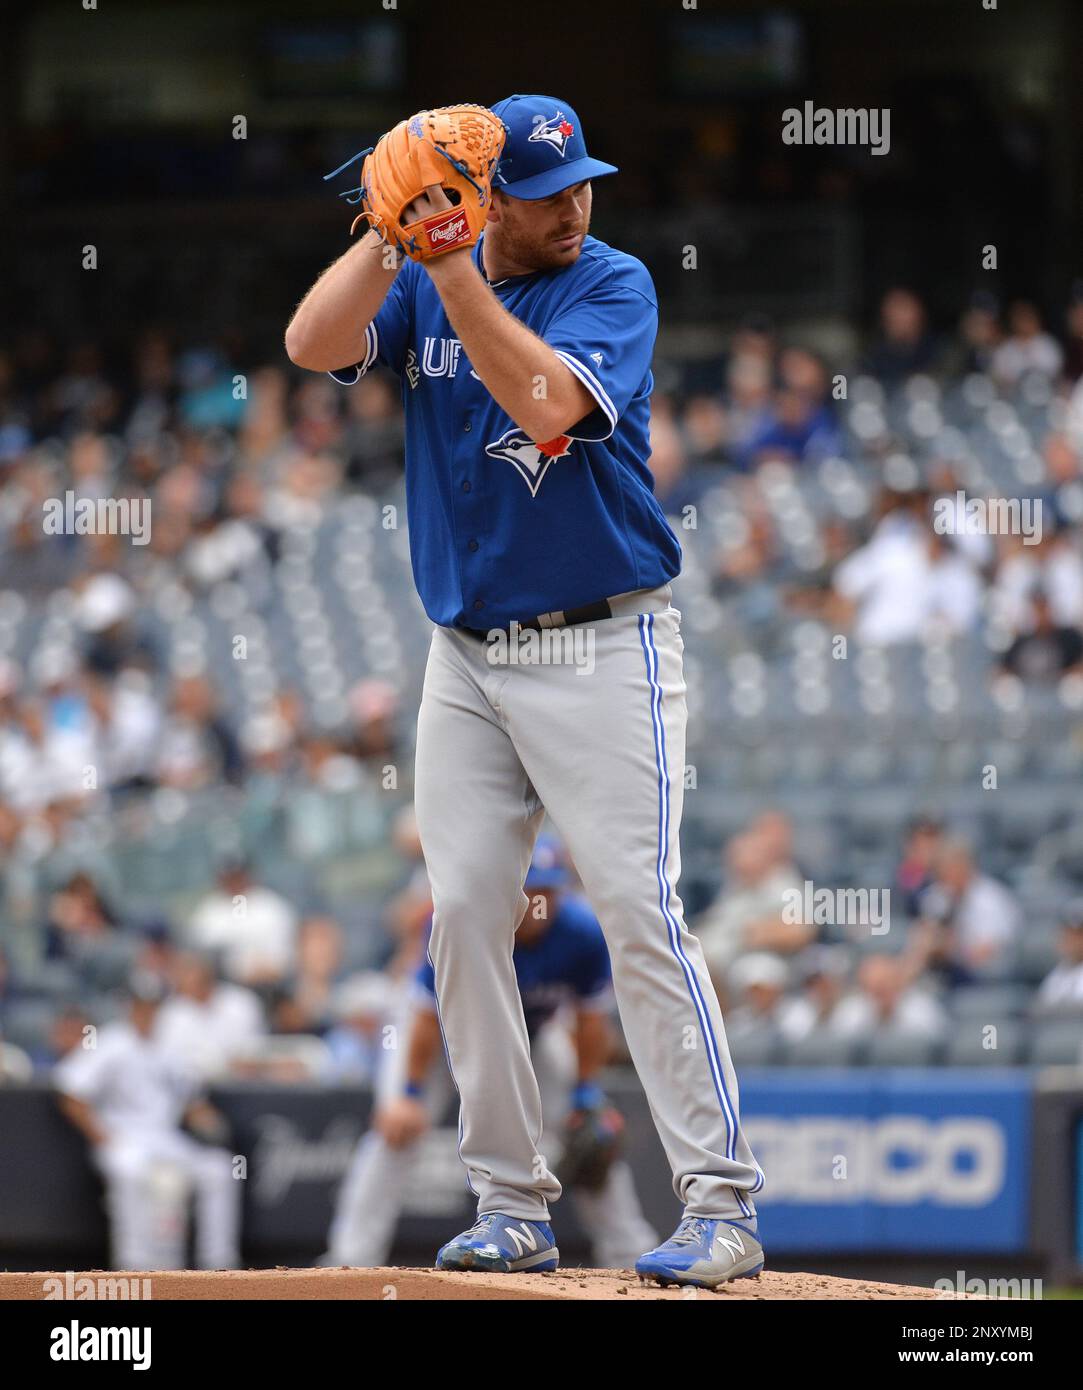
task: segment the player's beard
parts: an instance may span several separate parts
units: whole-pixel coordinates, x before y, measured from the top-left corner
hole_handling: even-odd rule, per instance
[[[548,229],[542,236],[532,227],[523,223],[512,225],[506,217],[501,223],[499,239],[501,256],[533,271],[559,269],[574,263],[582,248],[582,239],[589,233],[589,216],[572,225]],[[580,234],[580,239],[572,248],[562,248],[556,244],[559,238],[573,234]]]

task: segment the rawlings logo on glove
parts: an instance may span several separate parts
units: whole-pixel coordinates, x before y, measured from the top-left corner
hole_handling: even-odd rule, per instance
[[[360,186],[341,196],[363,207],[351,230],[366,219],[388,244],[417,261],[475,244],[483,228],[492,199],[491,183],[507,134],[502,121],[485,107],[465,104],[419,112],[395,126],[366,154]],[[434,186],[439,186],[453,206],[415,220],[407,220],[412,203]],[[336,177],[353,159],[326,178]]]

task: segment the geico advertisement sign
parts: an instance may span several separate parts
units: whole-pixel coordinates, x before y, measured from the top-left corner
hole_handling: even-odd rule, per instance
[[[786,1117],[756,1115],[748,1118],[744,1128],[766,1178],[763,1203],[852,1203],[862,1201],[899,1205],[930,1201],[952,1206],[975,1207],[987,1204],[1000,1194],[1005,1178],[1005,1139],[1002,1126],[989,1118],[963,1117],[940,1120],[901,1115],[872,1120],[842,1116]]]

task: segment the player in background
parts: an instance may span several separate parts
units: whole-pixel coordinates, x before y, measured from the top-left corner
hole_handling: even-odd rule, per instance
[[[52,1074],[62,1111],[89,1141],[93,1162],[105,1180],[113,1268],[138,1271],[185,1268],[186,1214],[189,1192],[196,1192],[196,1263],[203,1269],[238,1268],[240,1263],[241,1182],[234,1179],[231,1153],[217,1142],[225,1137],[223,1117],[198,1095],[200,1080],[163,1049],[155,1037],[155,1023],[166,987],[154,976],[140,974],[131,979],[128,1018],[108,1023],[62,1058]]]
[[[560,1135],[570,1113],[599,1109],[605,1099],[596,1079],[613,1050],[609,1016],[612,1005],[610,962],[601,929],[585,901],[565,891],[568,877],[553,838],[541,836],[524,885],[531,903],[515,936],[514,962],[544,1108],[543,1146],[560,1147]],[[388,1264],[398,1218],[424,1133],[441,1119],[454,1092],[442,1050],[431,962],[419,966],[406,1006],[399,1047],[388,1051],[371,1130],[361,1139],[339,1193],[324,1264],[378,1267]],[[591,1238],[594,1261],[601,1268],[631,1268],[639,1254],[658,1239],[641,1212],[630,1167],[620,1157],[610,1164],[598,1191],[573,1186],[579,1219]]]

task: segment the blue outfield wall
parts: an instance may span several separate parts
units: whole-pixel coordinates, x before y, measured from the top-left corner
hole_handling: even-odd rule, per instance
[[[991,1073],[974,1070],[879,1070],[847,1071],[746,1069],[741,1076],[742,1115],[746,1132],[768,1181],[757,1199],[761,1230],[769,1247],[779,1251],[1023,1252],[1028,1245],[1033,1073],[1023,1068]]]

